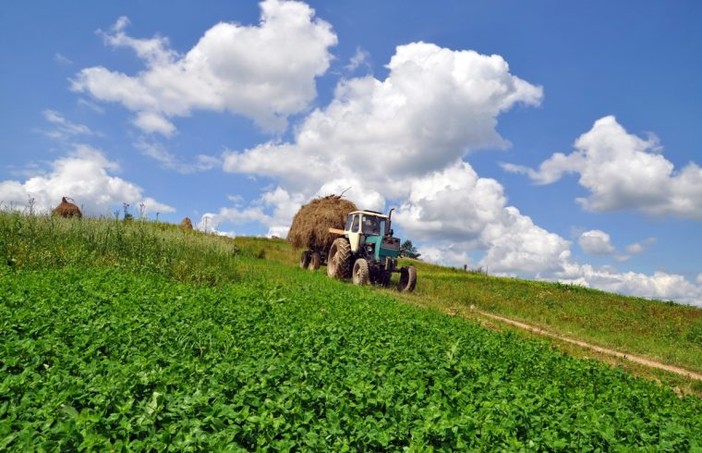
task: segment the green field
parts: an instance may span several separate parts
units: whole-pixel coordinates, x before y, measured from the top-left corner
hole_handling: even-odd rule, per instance
[[[166,224],[96,220],[70,221],[0,212],[0,450],[200,451],[249,450],[367,451],[372,450],[545,450],[562,451],[643,449],[669,451],[702,450],[702,400],[694,396],[679,397],[670,387],[633,376],[621,369],[564,354],[544,341],[534,341],[514,332],[486,329],[478,322],[415,305],[439,306],[443,297],[464,294],[458,305],[478,302],[481,285],[489,285],[510,303],[480,307],[504,314],[528,304],[500,279],[421,265],[418,293],[401,300],[391,291],[357,287],[297,268],[294,254],[283,240],[230,239],[188,232]],[[575,293],[581,305],[604,294],[513,280],[527,289],[562,291],[560,313],[568,310],[568,294]],[[694,328],[684,325],[680,331],[694,346]],[[657,303],[664,311],[689,308]]]

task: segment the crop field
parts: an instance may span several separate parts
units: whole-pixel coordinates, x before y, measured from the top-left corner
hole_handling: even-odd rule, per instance
[[[106,262],[90,258],[90,248],[76,253],[86,226],[35,225],[44,234],[74,233],[72,245],[58,265],[50,258],[70,241],[42,239],[43,255],[24,247],[29,227],[0,218],[2,262],[0,266],[0,450],[199,451],[306,450],[310,451],[543,450],[562,451],[644,449],[685,452],[702,448],[702,399],[692,396],[680,397],[670,389],[592,360],[579,360],[563,354],[545,342],[528,340],[514,333],[487,330],[478,323],[400,302],[387,292],[353,286],[265,257],[280,252],[228,245],[204,249],[209,258],[198,258],[192,263],[209,262],[210,270],[179,266],[180,257],[167,241],[176,240],[180,247],[190,247],[188,237],[169,230],[167,239],[155,228],[138,234],[129,229],[145,226],[118,226],[111,237],[145,238],[137,259],[111,239],[101,254]],[[167,261],[150,253],[154,237],[160,240],[159,252],[170,257]]]

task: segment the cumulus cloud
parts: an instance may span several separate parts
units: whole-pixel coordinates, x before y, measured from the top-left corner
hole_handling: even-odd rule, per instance
[[[607,255],[612,254],[615,250],[610,241],[610,235],[600,230],[592,230],[581,233],[578,242],[582,250],[586,253],[594,255]]]
[[[344,80],[337,86],[334,99],[326,108],[313,111],[298,129],[294,143],[269,143],[241,152],[226,152],[224,166],[225,171],[260,174],[279,178],[301,190],[301,185],[320,185],[339,177],[353,178],[384,185],[384,195],[393,197],[402,193],[403,189],[396,190],[394,183],[409,177],[423,175],[446,167],[473,149],[506,147],[509,143],[496,132],[497,116],[517,104],[538,105],[542,96],[542,90],[510,74],[507,62],[498,55],[486,56],[473,51],[454,51],[426,43],[419,42],[398,47],[388,66],[389,74],[385,80],[378,80],[370,76]]]
[[[230,23],[219,23],[208,30],[194,47],[183,55],[172,49],[167,39],[159,36],[147,39],[129,37],[124,30],[130,22],[126,17],[121,17],[109,31],[100,33],[108,46],[132,49],[145,65],[145,69],[133,76],[101,67],[92,67],[81,70],[72,81],[72,90],[88,94],[99,100],[119,103],[136,113],[135,125],[147,132],[172,135],[175,127],[168,118],[188,115],[194,110],[227,111],[247,116],[267,130],[283,130],[288,116],[305,110],[316,96],[315,78],[325,73],[332,57],[328,50],[338,42],[330,24],[315,18],[314,10],[302,2],[278,0],[266,0],[261,3],[261,20],[257,26],[246,26]]]
[[[628,133],[612,115],[596,121],[592,129],[579,137],[575,143],[575,151],[570,154],[557,153],[542,163],[537,170],[504,163],[503,168],[508,171],[527,174],[535,183],[548,184],[558,181],[564,174],[575,173],[579,175],[579,183],[590,192],[590,196],[576,200],[586,209],[595,212],[603,212],[630,209],[657,216],[672,215],[687,218],[702,219],[702,170],[696,163],[690,163],[681,170],[676,172],[673,164],[661,154],[658,140],[652,136],[644,139]]]
[[[77,145],[70,154],[51,163],[51,168],[48,172],[30,177],[25,182],[10,180],[0,182],[0,202],[3,206],[18,209],[33,209],[37,212],[48,212],[58,204],[64,195],[73,198],[86,215],[110,215],[113,209],[121,207],[123,202],[136,206],[144,203],[145,212],[175,212],[174,208],[143,195],[141,187],[111,174],[119,170],[119,165],[107,159],[100,151],[85,145]]]

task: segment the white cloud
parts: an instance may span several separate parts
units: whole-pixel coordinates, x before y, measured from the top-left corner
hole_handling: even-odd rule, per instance
[[[690,163],[680,171],[674,171],[674,165],[661,154],[657,139],[653,136],[643,139],[629,133],[610,115],[595,122],[592,129],[579,137],[575,143],[576,150],[570,154],[557,153],[541,164],[538,170],[503,163],[503,168],[508,171],[527,174],[531,179],[540,184],[548,184],[557,181],[566,173],[578,173],[580,185],[589,190],[590,196],[576,200],[586,209],[597,212],[631,209],[658,216],[673,215],[687,218],[702,219],[702,170],[696,163]]]
[[[589,254],[596,255],[607,255],[612,254],[615,250],[610,241],[610,235],[600,230],[591,230],[582,233],[579,238],[578,242],[582,250]]]
[[[235,206],[222,208],[216,213],[205,213],[197,224],[197,228],[204,231],[218,232],[220,225],[225,224],[241,225],[252,222],[256,222],[268,227],[268,236],[286,237],[291,219],[303,204],[305,198],[300,194],[292,194],[280,187],[264,193],[250,205],[245,207],[237,203]]]
[[[476,270],[479,266],[474,263],[473,260],[465,247],[460,244],[449,244],[448,246],[442,247],[423,246],[419,251],[421,254],[421,259],[425,261],[436,263],[448,263],[455,267],[461,268],[465,266],[467,270]],[[413,245],[418,245],[413,242]]]
[[[110,174],[119,170],[119,166],[114,162],[109,161],[100,151],[85,145],[77,145],[71,154],[52,162],[50,171],[30,177],[24,182],[8,180],[0,182],[0,202],[5,206],[20,209],[30,209],[30,203],[36,212],[47,212],[56,207],[64,196],[71,197],[86,215],[110,215],[112,211],[126,203],[136,206],[143,203],[145,207],[145,212],[174,212],[175,209],[152,198],[143,196],[141,188],[125,180]]]
[[[542,90],[510,74],[508,65],[501,57],[481,55],[473,51],[455,51],[420,42],[398,47],[388,66],[390,73],[383,82],[370,76],[342,81],[337,87],[334,100],[326,108],[313,111],[297,131],[295,143],[269,143],[241,152],[226,152],[224,167],[226,171],[260,174],[279,178],[297,190],[321,185],[338,178],[358,179],[376,186],[382,186],[385,197],[399,196],[406,192],[401,182],[412,176],[423,175],[450,165],[472,149],[505,147],[509,144],[496,131],[497,116],[517,103],[536,105],[541,101]]]
[[[656,239],[651,237],[642,241],[630,244],[626,247],[626,251],[631,254],[639,254],[643,253],[646,249],[650,247],[655,243]]]
[[[369,62],[370,58],[370,54],[366,51],[360,48],[357,48],[356,52],[349,62],[345,67],[346,70],[350,72],[357,70],[360,67],[365,67],[370,70],[370,64]]]
[[[145,132],[150,133],[159,133],[167,137],[173,136],[176,131],[175,126],[163,116],[157,113],[151,112],[139,112],[132,123]]]
[[[494,273],[535,273],[559,270],[562,260],[570,255],[568,241],[533,224],[530,218],[521,214],[516,208],[507,206],[502,186],[495,180],[478,177],[474,170],[465,162],[458,162],[451,167],[411,182],[408,200],[399,208],[396,218],[407,236],[429,244],[431,249],[447,251],[445,258],[439,262],[461,265],[461,263],[446,260],[452,254],[464,260],[469,252],[483,252],[484,256],[477,264],[490,269]],[[455,252],[457,248],[463,249],[463,254]]]
[[[86,125],[74,123],[68,120],[60,113],[53,110],[47,109],[42,112],[44,119],[53,125],[53,129],[44,132],[47,137],[59,140],[64,140],[76,137],[77,136],[89,136],[94,135],[90,128]]]
[[[702,281],[698,278],[697,285],[688,281],[684,276],[662,272],[656,272],[652,275],[632,272],[621,272],[608,268],[597,269],[589,265],[581,265],[569,262],[565,271],[555,275],[561,282],[577,284],[610,292],[653,299],[668,300],[674,300],[678,302],[702,307]]]
[[[316,18],[314,10],[304,3],[294,1],[266,0],[261,3],[261,22],[256,26],[244,26],[231,23],[220,23],[210,28],[193,48],[184,55],[170,49],[168,39],[159,36],[149,39],[140,39],[127,36],[124,31],[129,22],[125,17],[120,18],[110,32],[100,32],[108,46],[131,48],[145,64],[146,69],[133,76],[99,67],[85,68],[76,75],[71,85],[74,91],[88,93],[98,100],[117,102],[137,113],[136,125],[146,131],[169,135],[173,133],[173,125],[167,118],[187,115],[195,109],[233,112],[247,116],[268,130],[283,130],[288,116],[305,110],[316,96],[315,78],[325,73],[332,57],[328,50],[338,42],[329,24]]]

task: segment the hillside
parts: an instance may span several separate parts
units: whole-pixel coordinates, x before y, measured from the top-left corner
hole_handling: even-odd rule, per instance
[[[640,324],[661,312],[659,330],[670,329],[693,311],[686,307],[628,299],[575,288],[495,278],[420,264],[420,279],[416,294],[401,298],[392,291],[357,287],[297,268],[294,253],[285,241],[244,238],[235,240],[205,235],[162,224],[88,219],[80,221],[0,213],[0,358],[0,450],[206,450],[307,449],[316,451],[429,449],[448,450],[582,450],[651,447],[667,450],[688,450],[702,447],[702,399],[677,395],[670,387],[634,377],[620,368],[571,357],[541,340],[532,340],[514,331],[445,313],[470,315],[470,306],[577,332],[593,330],[592,339],[618,338],[605,326],[606,313],[597,318],[582,305],[619,307],[609,311],[612,324],[621,323],[637,303],[644,304],[634,321]],[[681,323],[674,338],[686,340],[676,353],[671,339],[662,350],[690,368],[696,367],[693,355],[682,349],[697,347],[694,327]],[[572,315],[578,308],[590,324],[580,325]],[[530,298],[543,306],[528,308]]]

